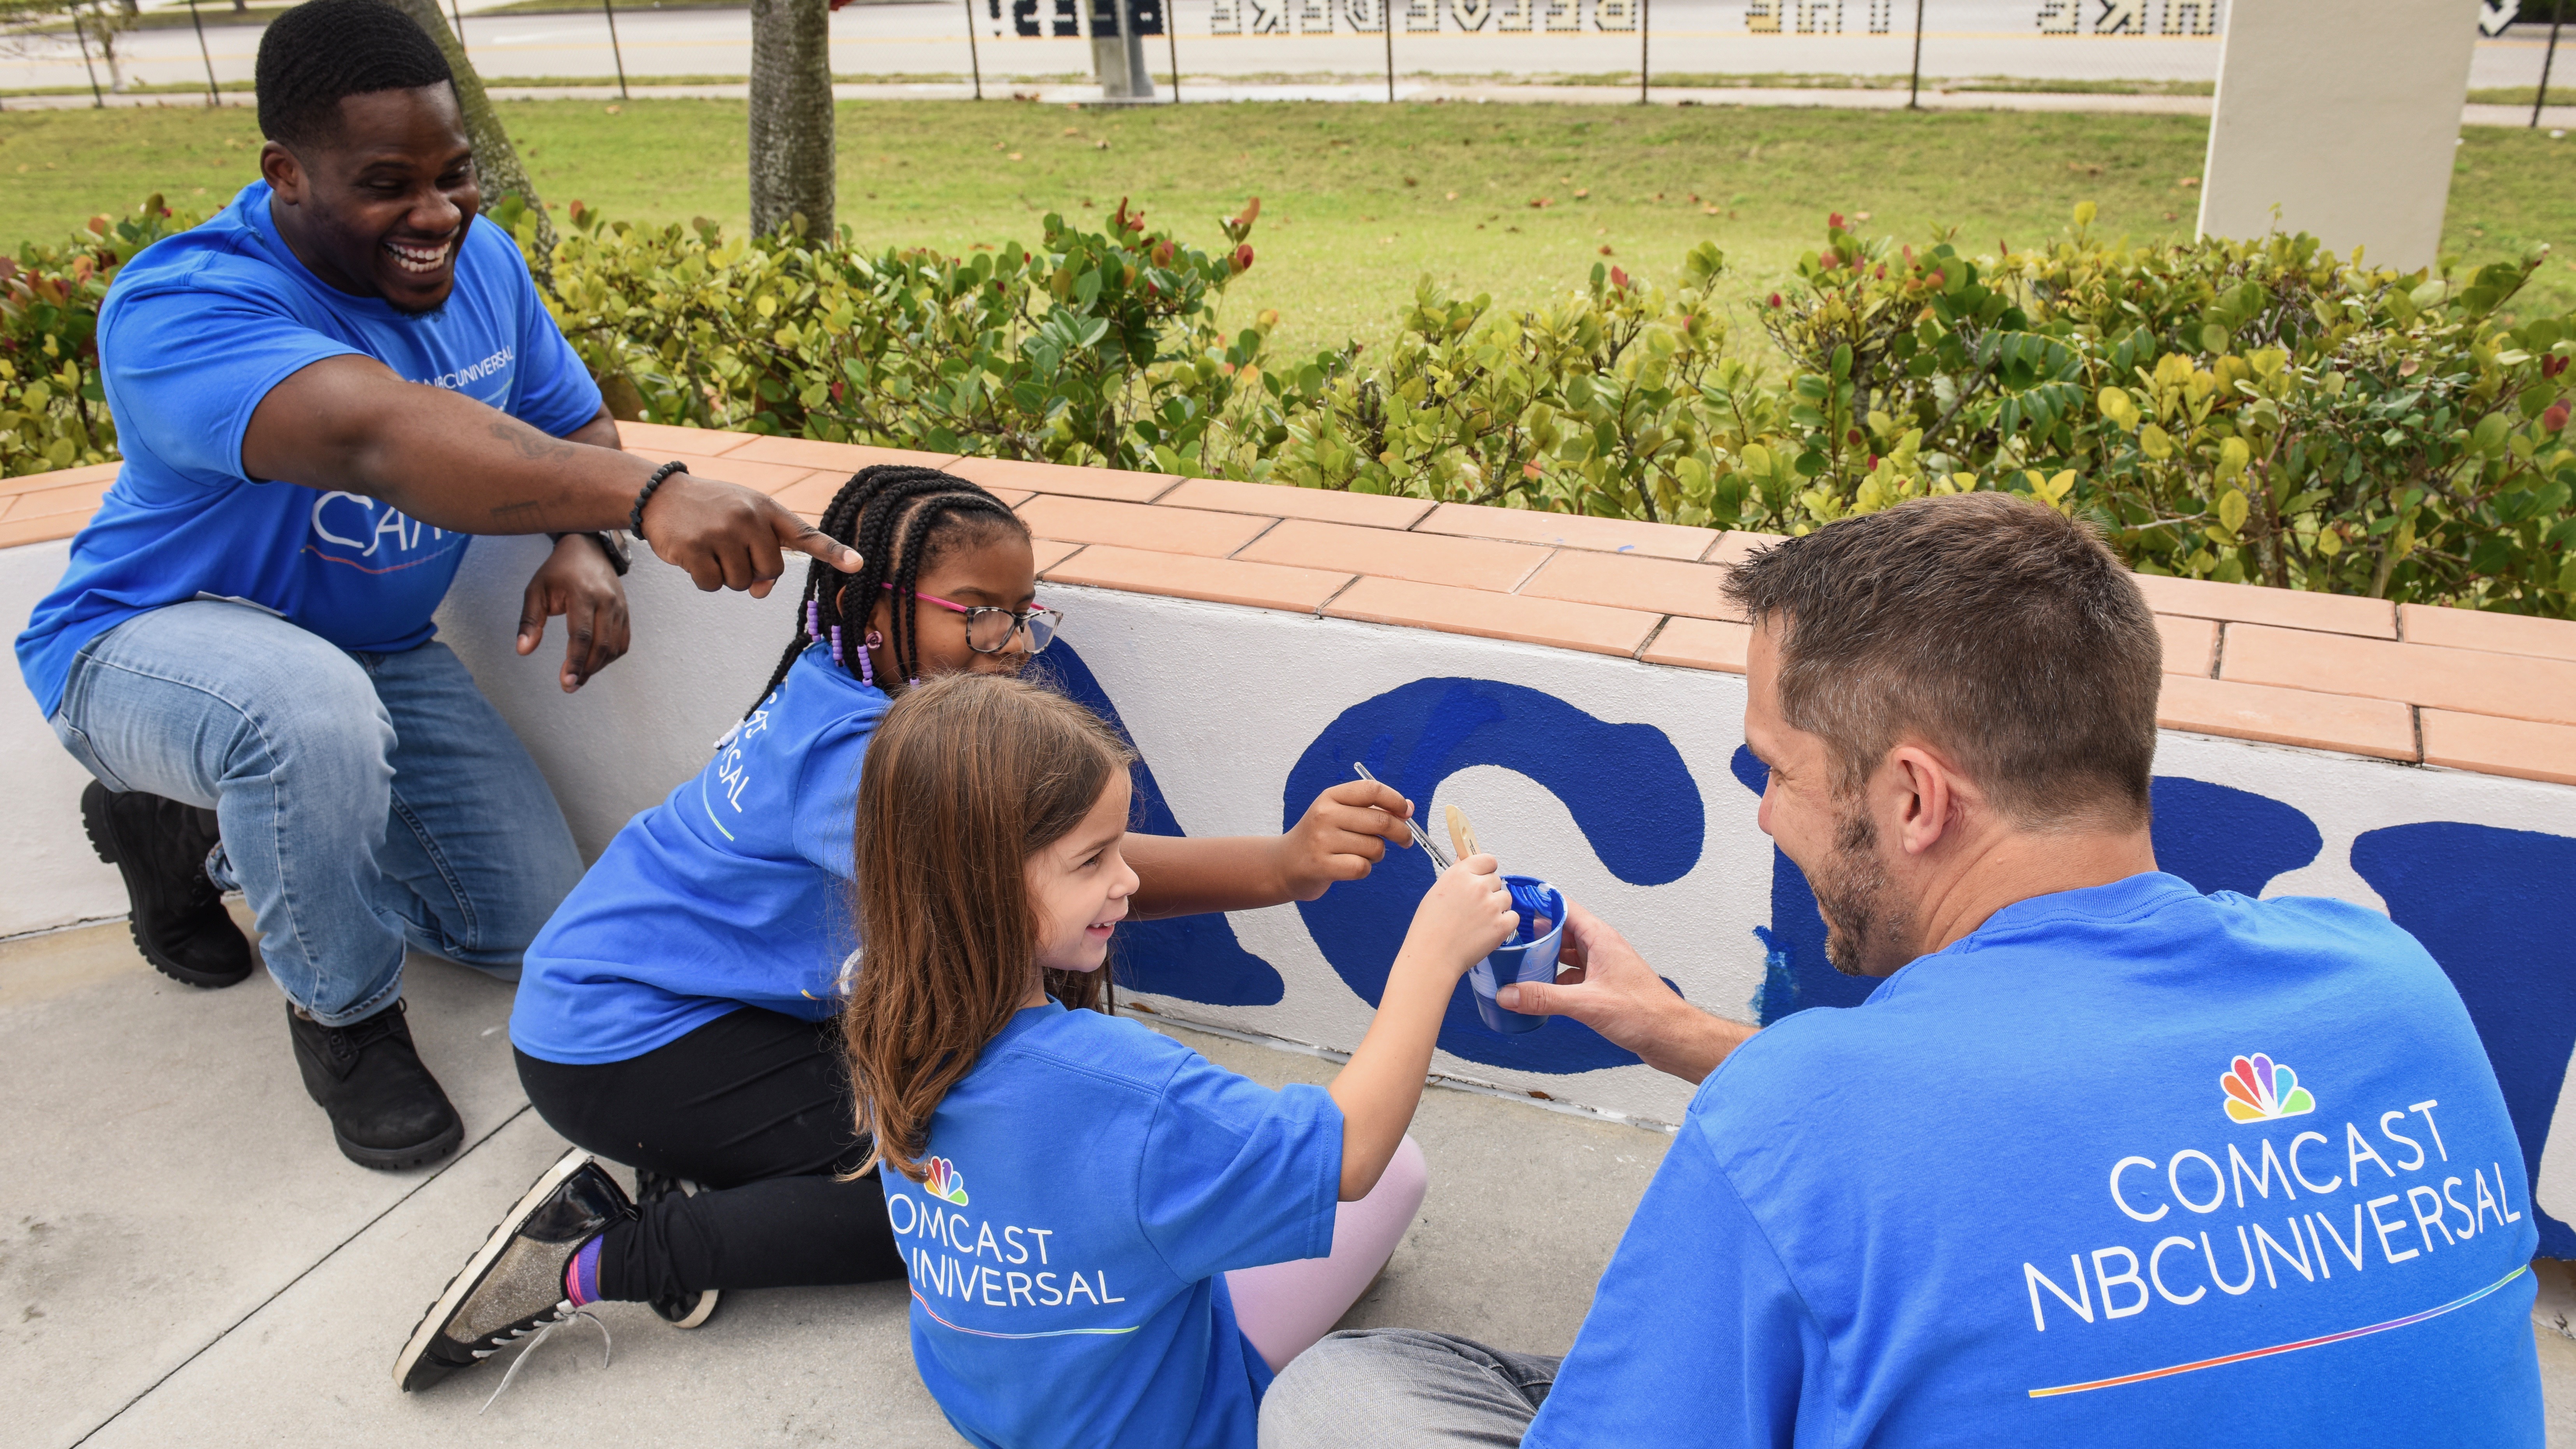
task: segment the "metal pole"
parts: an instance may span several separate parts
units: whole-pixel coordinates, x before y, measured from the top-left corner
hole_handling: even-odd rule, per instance
[[[188,0],[192,23],[200,44],[201,55],[204,59],[209,88],[209,108],[220,106],[219,91],[203,31],[197,0]]]
[[[621,101],[630,99],[626,74],[623,69],[622,50],[619,44],[614,13],[614,0],[602,0],[611,41],[612,52],[618,75]]]
[[[1387,102],[1391,104],[1395,101],[1395,76],[1392,53],[1393,17],[1392,6],[1395,0],[1379,0],[1385,45],[1385,67]]]
[[[1641,105],[1648,103],[1648,44],[1650,28],[1650,0],[1639,0],[1640,38],[1640,94],[1639,101]]]
[[[1172,76],[1172,91],[1171,102],[1176,105],[1180,103],[1180,81],[1177,60],[1177,0],[1162,0],[1162,15],[1167,37],[1167,50]]]
[[[2567,0],[2557,0],[2553,6],[2550,34],[2530,124],[2532,128],[2537,128],[2540,123],[2543,107],[2547,100],[2549,83]]]
[[[82,17],[76,9],[73,15],[75,27],[76,40],[80,47],[89,81],[94,94],[94,108],[104,108],[103,96],[98,85],[86,40]]]
[[[462,23],[461,0],[451,0],[451,12],[454,31],[460,50],[465,48],[466,38]]]
[[[1908,110],[1919,109],[1919,93],[1925,0],[1917,0],[1913,51],[1912,72],[1910,76]]]
[[[974,0],[964,0],[965,8],[968,19],[968,36],[970,48],[970,63],[974,79],[974,99],[979,101],[983,99],[980,76],[980,61],[979,46],[976,31],[978,23]]]

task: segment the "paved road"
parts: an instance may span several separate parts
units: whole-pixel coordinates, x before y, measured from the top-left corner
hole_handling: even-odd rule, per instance
[[[1657,73],[1903,74],[1910,66],[1912,6],[1899,0],[1395,0],[1395,69],[1448,76],[1632,74],[1639,60],[1638,6],[1651,4],[1650,63]],[[2216,0],[1930,0],[1923,61],[1926,75],[2206,81],[2214,78],[2220,44],[2205,19]],[[978,12],[976,49],[988,77],[1071,77],[1090,73],[1089,43],[1079,37],[1021,38],[1020,24],[1049,31],[1089,9],[1081,0],[927,0],[850,6],[832,16],[834,71],[845,76],[959,75],[969,70],[968,5]],[[1379,0],[1176,0],[1179,62],[1186,76],[1363,76],[1386,64]],[[466,42],[485,77],[613,77],[606,20],[590,15],[476,16],[494,0],[463,6]],[[747,11],[620,9],[617,27],[631,78],[746,74],[750,40]],[[206,73],[193,32],[180,28],[133,33],[121,41],[125,72],[138,81],[188,84]],[[81,55],[64,39],[21,40],[0,48],[0,89],[85,85]],[[2544,30],[2519,26],[2505,38],[2479,42],[2470,83],[2478,88],[2534,84],[2539,76]],[[223,25],[206,32],[216,76],[227,81],[249,78],[258,31]],[[2073,33],[2096,22],[2138,26],[2137,32]],[[1167,48],[1154,44],[1153,68],[1168,70]],[[2576,42],[2561,73],[2576,79]]]

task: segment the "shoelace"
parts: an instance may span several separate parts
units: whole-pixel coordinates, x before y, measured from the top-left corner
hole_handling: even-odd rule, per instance
[[[325,1039],[332,1056],[343,1062],[354,1060],[368,1046],[393,1034],[393,1022],[404,1010],[400,1001],[364,1021],[346,1027],[326,1029]]]
[[[600,1330],[603,1338],[603,1370],[608,1368],[613,1350],[613,1340],[605,1323],[587,1307],[574,1308],[564,1304],[555,1315],[533,1330],[519,1330],[505,1336],[505,1343],[534,1332],[525,1346],[514,1358],[494,1392],[477,1412],[482,1414],[509,1388],[516,1375],[538,1348],[560,1328],[577,1319],[587,1320]],[[494,1349],[478,1352],[477,1358],[488,1356],[502,1345],[495,1344]]]

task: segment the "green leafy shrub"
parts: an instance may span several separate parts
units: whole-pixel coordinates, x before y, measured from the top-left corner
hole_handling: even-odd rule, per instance
[[[2068,234],[2049,248],[1977,262],[1945,244],[1896,254],[1832,225],[1824,248],[1800,260],[1801,288],[1763,309],[1765,326],[1790,363],[1795,466],[1813,485],[1802,500],[1814,522],[1943,488],[2010,488],[2098,519],[2133,566],[2150,572],[2566,616],[2570,609],[2576,461],[2564,434],[2576,316],[2509,323],[2498,314],[2542,262],[2490,266],[2465,280],[2366,268],[2298,235],[2137,248],[2092,239],[2087,205]]]
[[[2371,269],[2300,236],[2133,247],[2092,236],[2090,206],[2047,248],[1972,258],[1943,236],[1919,248],[1859,237],[1834,216],[1790,283],[1750,308],[1763,339],[1749,344],[1714,244],[1693,248],[1668,287],[1606,265],[1556,303],[1517,310],[1421,284],[1392,346],[1282,359],[1269,353],[1270,313],[1230,332],[1219,314],[1226,287],[1251,264],[1258,200],[1219,223],[1224,249],[1197,251],[1121,203],[1098,232],[1047,216],[1039,244],[955,257],[913,248],[872,255],[793,233],[727,238],[711,223],[653,227],[611,221],[576,204],[551,260],[550,304],[621,416],[769,433],[1793,534],[1925,494],[2000,488],[2094,520],[2139,570],[2566,617],[2576,613],[2576,456],[2566,437],[2576,316],[2515,319],[2505,311],[2542,258],[2461,277]],[[115,456],[91,361],[95,309],[117,264],[178,224],[154,199],[138,221],[96,223],[68,249],[23,248],[0,305],[0,465],[19,473]],[[533,248],[536,221],[511,201],[493,216]]]
[[[92,218],[85,230],[63,245],[24,244],[14,258],[0,253],[0,476],[17,476],[112,461],[118,457],[114,428],[97,373],[95,334],[98,309],[118,268],[152,241],[194,225],[201,217],[173,213],[155,194],[129,219]]]
[[[575,203],[552,263],[558,316],[581,355],[633,417],[761,432],[1130,468],[1188,468],[1211,418],[1233,395],[1233,376],[1259,357],[1267,323],[1226,339],[1217,331],[1212,299],[1254,260],[1247,238],[1258,212],[1258,200],[1221,224],[1232,246],[1215,258],[1152,231],[1122,201],[1104,233],[1082,232],[1049,214],[1038,252],[1013,245],[959,259],[916,248],[870,255],[789,235],[724,239],[713,223],[649,228],[609,221]],[[495,214],[527,240],[533,218],[512,209]]]

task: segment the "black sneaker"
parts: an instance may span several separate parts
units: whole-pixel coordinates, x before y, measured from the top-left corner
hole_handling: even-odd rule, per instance
[[[693,1295],[672,1294],[652,1301],[651,1308],[676,1328],[694,1329],[703,1325],[713,1314],[718,1303],[719,1289],[704,1289]],[[636,1200],[640,1208],[670,1195],[694,1196],[704,1189],[699,1183],[638,1168]]]
[[[349,1027],[327,1027],[288,1006],[290,1029],[298,1065],[309,1095],[329,1115],[336,1144],[346,1157],[364,1167],[391,1170],[418,1166],[447,1156],[460,1144],[463,1124],[439,1084],[420,1060],[409,1031],[403,1002],[399,1000]]]
[[[141,953],[163,974],[194,987],[226,987],[247,978],[254,966],[250,947],[222,904],[221,894],[206,874],[205,861],[219,839],[212,812],[140,791],[112,792],[94,779],[83,791],[81,806],[85,830],[99,859],[119,868],[131,904],[130,930]]]
[[[587,1240],[634,1213],[626,1194],[590,1154],[575,1148],[542,1174],[430,1306],[399,1356],[392,1373],[400,1391],[418,1391],[576,1313],[563,1288],[567,1261]]]

